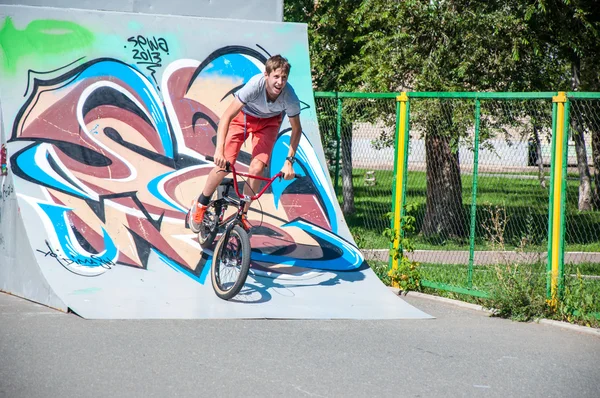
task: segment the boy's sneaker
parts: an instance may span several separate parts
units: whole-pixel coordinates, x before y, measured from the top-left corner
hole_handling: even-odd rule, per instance
[[[195,233],[199,233],[201,224],[202,224],[205,213],[208,206],[202,205],[197,200],[193,200],[190,212],[190,216],[188,222],[191,230]]]

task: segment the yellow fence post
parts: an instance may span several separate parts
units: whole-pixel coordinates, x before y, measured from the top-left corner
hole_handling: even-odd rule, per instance
[[[398,269],[399,253],[401,253],[400,240],[402,236],[401,226],[404,204],[404,179],[406,172],[405,168],[407,152],[408,112],[408,96],[405,91],[395,98],[397,102],[396,129],[397,132],[396,137],[395,166],[394,164],[395,176],[392,205],[393,217],[393,223],[392,228],[395,233],[395,237],[392,246],[394,256],[392,256],[391,267],[392,270]],[[392,279],[392,286],[399,287],[396,281]]]
[[[560,271],[562,268],[563,254],[562,256],[563,244],[562,237],[564,229],[564,205],[566,193],[564,183],[566,179],[566,162],[568,119],[567,120],[566,109],[567,97],[565,92],[559,92],[553,97],[553,101],[556,105],[556,113],[554,145],[554,151],[552,155],[552,184],[550,201],[551,203],[550,216],[550,246],[548,256],[548,260],[550,275],[549,304],[555,308],[558,301],[559,281]]]

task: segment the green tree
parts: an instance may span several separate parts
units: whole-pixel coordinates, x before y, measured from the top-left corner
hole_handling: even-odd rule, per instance
[[[360,47],[355,41],[353,22],[349,17],[348,11],[356,8],[361,4],[361,0],[298,0],[294,1],[286,1],[284,5],[284,20],[294,22],[303,22],[308,24],[309,41],[313,83],[316,89],[323,91],[339,91],[352,90],[354,79],[347,73],[353,70],[350,66],[360,51]],[[342,195],[343,199],[342,210],[345,214],[353,213],[355,209],[354,202],[354,193],[352,175],[352,129],[351,116],[344,120],[341,133],[342,187]]]
[[[527,18],[531,30],[535,32],[538,41],[545,44],[545,53],[543,59],[558,58],[568,65],[567,75],[570,79],[570,84],[554,81],[555,89],[575,91],[595,91],[600,89],[600,73],[598,67],[600,60],[600,7],[596,0],[530,0],[527,9]],[[581,211],[600,206],[600,129],[597,122],[589,124],[590,116],[574,112],[571,118],[571,132],[575,147],[580,181],[578,206]],[[585,129],[591,131],[594,168],[595,192],[592,185],[584,134]]]
[[[524,51],[532,39],[525,17],[525,7],[511,9],[506,7],[505,2],[471,1],[414,1],[392,2],[376,0],[366,0],[353,15],[362,52],[355,58],[355,86],[368,91],[508,91],[525,89],[534,85],[533,78],[538,79],[539,71],[535,73],[535,64],[541,62],[533,51]],[[458,106],[456,101],[431,101],[420,102],[420,111],[411,112],[413,131],[420,131],[425,142],[427,166],[427,206],[422,232],[426,235],[467,236],[466,219],[462,205],[460,169],[458,162],[458,142],[467,135],[467,128],[472,125],[473,106]]]
[[[301,10],[308,24],[314,82],[320,90],[401,91],[551,91],[575,89],[598,89],[600,82],[598,71],[599,21],[597,0],[410,0],[400,1],[378,0],[346,1],[288,1],[285,9]],[[413,131],[420,131],[425,142],[427,165],[427,206],[422,232],[428,235],[461,236],[466,235],[466,221],[462,208],[460,169],[458,162],[458,142],[467,135],[467,128],[472,125],[472,107],[458,106],[452,101],[423,101],[420,111],[411,107],[411,125]],[[600,131],[593,132],[594,126],[588,126],[592,131],[596,174],[600,172]],[[531,137],[539,143],[540,122],[549,116],[541,113],[532,117]]]

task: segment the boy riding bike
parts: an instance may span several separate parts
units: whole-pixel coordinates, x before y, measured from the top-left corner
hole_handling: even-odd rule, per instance
[[[291,66],[285,58],[277,54],[266,61],[264,74],[259,74],[253,77],[235,94],[235,98],[223,114],[218,126],[216,146],[214,156],[215,167],[210,172],[200,197],[192,202],[189,224],[193,231],[198,230],[211,198],[217,187],[228,173],[225,169],[227,160],[233,165],[248,134],[252,134],[252,157],[248,174],[261,176],[271,155],[284,115],[287,113],[292,130],[288,155],[281,171],[287,181],[296,177],[293,169],[294,157],[301,135],[302,130],[299,116],[300,112],[300,102],[293,89],[287,82]],[[259,190],[261,180],[250,178],[244,189],[244,194],[249,196]],[[245,230],[250,228],[244,214],[243,220]],[[250,201],[244,210],[245,215],[249,207]]]

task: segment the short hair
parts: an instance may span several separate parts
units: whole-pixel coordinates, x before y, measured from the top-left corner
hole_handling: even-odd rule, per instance
[[[281,68],[284,73],[289,74],[291,67],[287,59],[282,56],[278,54],[270,57],[266,62],[265,67],[267,74],[270,74],[271,72]]]

